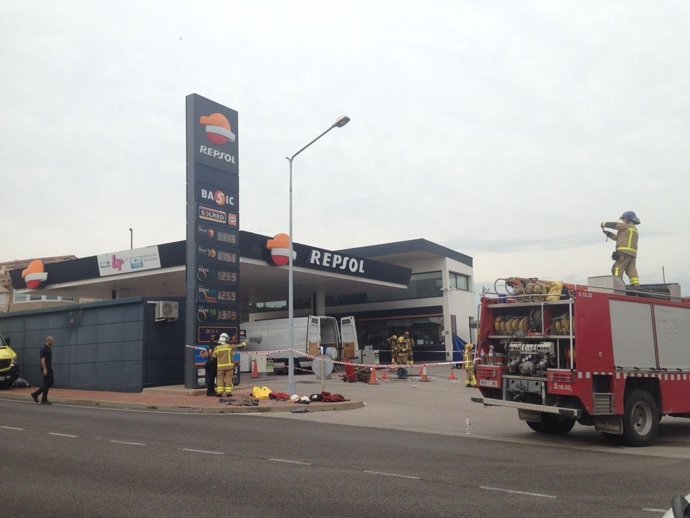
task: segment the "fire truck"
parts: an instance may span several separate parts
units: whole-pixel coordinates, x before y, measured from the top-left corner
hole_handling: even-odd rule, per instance
[[[648,285],[627,288],[622,280],[612,276],[589,277],[587,285],[575,285],[516,277],[498,280],[493,291],[482,294],[476,360],[476,376],[481,397],[472,397],[473,401],[484,405],[514,408],[531,429],[539,433],[555,435],[568,433],[576,423],[594,427],[608,440],[633,446],[645,446],[654,443],[662,416],[690,417],[690,299],[680,297],[678,284]]]

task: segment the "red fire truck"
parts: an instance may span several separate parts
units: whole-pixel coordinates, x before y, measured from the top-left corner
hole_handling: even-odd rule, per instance
[[[690,417],[690,299],[682,299],[678,284],[635,287],[634,291],[615,276],[589,278],[587,285],[570,285],[531,278],[510,278],[497,281],[495,291],[482,295],[477,352],[476,375],[481,397],[472,397],[473,401],[486,405],[516,408],[519,416],[534,431],[547,434],[567,434],[576,423],[593,426],[609,440],[635,446],[647,446],[655,441],[661,416]]]

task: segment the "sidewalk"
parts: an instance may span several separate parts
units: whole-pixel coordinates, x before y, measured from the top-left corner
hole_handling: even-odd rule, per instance
[[[338,391],[349,401],[327,403],[311,401],[308,405],[289,401],[267,400],[256,400],[256,405],[248,403],[253,386],[268,386],[274,392],[285,392],[287,388],[287,376],[265,376],[253,379],[249,373],[243,373],[240,385],[236,386],[233,392],[232,403],[222,402],[216,397],[206,396],[206,389],[188,389],[182,385],[147,388],[139,393],[113,392],[56,388],[51,388],[49,398],[51,403],[106,408],[191,413],[245,413],[268,412],[295,412],[337,410],[347,410],[364,406],[362,400],[351,400],[342,390]],[[309,395],[321,392],[319,382],[313,374],[295,376],[299,395]],[[0,400],[18,400],[32,402],[31,394],[37,387],[0,390]],[[346,384],[339,380],[344,390]],[[327,389],[330,393],[336,391]]]
[[[116,392],[55,388],[51,388],[49,397],[52,403],[107,408],[190,413],[233,413],[288,412],[300,413],[336,410],[350,410],[365,407],[368,402],[376,405],[377,401],[385,407],[391,408],[391,401],[402,402],[407,398],[399,393],[400,389],[415,388],[417,383],[422,384],[419,367],[409,368],[409,379],[399,380],[395,372],[384,369],[377,369],[378,386],[361,382],[349,383],[342,381],[340,371],[332,373],[326,380],[320,380],[313,374],[294,375],[297,391],[301,397],[325,391],[342,395],[347,401],[330,403],[312,402],[308,405],[289,401],[270,400],[259,400],[257,405],[245,404],[250,397],[253,386],[267,386],[274,392],[287,392],[288,377],[284,375],[264,375],[254,378],[248,373],[242,373],[241,382],[234,390],[233,397],[234,403],[221,402],[217,397],[206,396],[206,389],[188,389],[182,385],[147,388],[139,393]],[[428,379],[464,387],[464,373],[460,370],[451,370],[446,366],[429,368]],[[17,400],[31,402],[31,394],[37,387],[0,390],[0,400]],[[447,379],[451,371],[461,381],[451,381]]]

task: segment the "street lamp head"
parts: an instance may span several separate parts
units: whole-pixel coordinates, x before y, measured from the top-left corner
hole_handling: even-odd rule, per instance
[[[343,115],[337,119],[333,126],[338,128],[342,127],[347,124],[350,120],[351,119],[347,116]]]

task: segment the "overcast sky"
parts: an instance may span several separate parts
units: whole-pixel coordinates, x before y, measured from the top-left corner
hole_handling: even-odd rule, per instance
[[[239,111],[240,225],[245,230],[270,235],[288,231],[288,157],[346,114],[352,119],[294,159],[294,240],[332,250],[422,237],[473,257],[477,288],[504,276],[529,276],[578,282],[610,272],[612,246],[598,226],[633,209],[641,220],[638,266],[642,283],[678,282],[690,296],[690,8],[688,1],[370,1],[329,2],[325,1],[45,1],[1,0],[0,5],[0,167],[1,186],[0,261],[69,254],[81,257],[128,249],[133,227],[135,248],[185,239],[185,95],[197,93]]]

